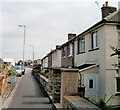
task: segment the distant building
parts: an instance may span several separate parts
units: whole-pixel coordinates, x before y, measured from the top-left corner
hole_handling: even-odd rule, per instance
[[[11,58],[3,58],[3,62],[6,64],[11,64],[9,65],[15,66],[15,61]]]

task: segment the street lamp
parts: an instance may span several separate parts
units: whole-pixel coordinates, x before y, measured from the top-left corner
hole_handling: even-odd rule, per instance
[[[33,65],[34,63],[34,45],[29,45],[32,47],[33,51]]]
[[[19,25],[19,27],[23,27],[24,29],[24,34],[23,47],[23,66],[24,68],[24,63],[26,62],[24,62],[25,50],[25,40],[26,30],[26,26],[24,25]]]

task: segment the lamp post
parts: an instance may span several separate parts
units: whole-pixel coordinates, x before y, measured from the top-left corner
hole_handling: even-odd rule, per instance
[[[32,47],[33,51],[33,66],[34,64],[34,45],[29,45]]]
[[[24,34],[23,47],[23,66],[24,68],[24,63],[26,62],[24,62],[25,50],[25,40],[26,30],[26,26],[24,25],[20,25],[18,26],[24,28]]]

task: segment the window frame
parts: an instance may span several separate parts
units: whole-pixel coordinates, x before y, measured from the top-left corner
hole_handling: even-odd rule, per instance
[[[85,37],[80,37],[79,39],[78,37],[77,44],[77,49],[78,47],[77,52],[78,54],[83,53],[85,53]]]
[[[73,52],[72,54],[73,49],[72,44],[68,44],[67,49],[67,56],[73,56]]]
[[[99,47],[98,42],[98,31],[95,31],[91,33],[91,50],[94,50],[98,48]]]
[[[94,83],[93,85],[94,81],[93,79],[89,79],[89,89],[93,89],[94,87]],[[92,83],[92,87],[91,85]],[[92,82],[91,83],[91,81],[92,81]]]

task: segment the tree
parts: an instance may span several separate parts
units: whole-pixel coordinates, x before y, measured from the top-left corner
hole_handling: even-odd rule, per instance
[[[120,55],[120,49],[114,47],[110,45],[111,49],[115,52],[109,56],[111,56],[111,57],[115,55]]]
[[[22,59],[21,61],[20,59],[17,64],[18,65],[22,65],[23,63]]]
[[[3,62],[3,60],[4,59],[0,58],[0,62]]]

